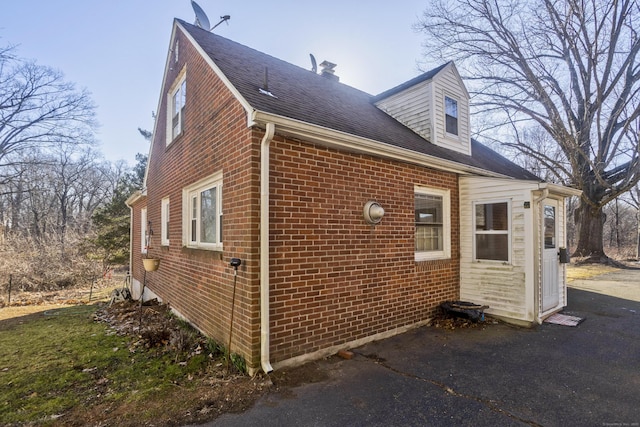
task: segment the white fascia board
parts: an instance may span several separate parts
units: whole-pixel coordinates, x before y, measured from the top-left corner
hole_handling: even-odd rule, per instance
[[[461,178],[468,179],[473,181],[482,180],[487,180],[494,181],[492,180],[507,181],[511,185],[515,187],[520,187],[525,190],[538,190],[543,183],[542,179],[535,180],[531,180],[519,179],[506,176],[494,176],[492,177],[484,175],[486,176],[466,176]]]
[[[134,204],[140,200],[145,198],[146,196],[146,191],[136,190],[125,202],[125,204],[130,207]]]
[[[253,109],[250,105],[211,59],[209,56],[183,26],[175,19],[170,39],[161,86],[161,91],[157,105],[156,112],[159,113],[161,105],[164,95],[163,91],[165,87],[167,75],[171,65],[171,59],[172,51],[175,41],[177,30],[179,27],[185,37],[189,40],[191,44],[210,67],[241,104],[247,113],[248,121],[250,121],[251,114]],[[153,145],[159,124],[165,124],[164,120],[155,119],[154,126],[149,151],[147,165],[143,182],[143,188],[146,188],[147,177],[151,158]],[[253,124],[249,122],[248,127]]]
[[[542,183],[538,186],[540,190],[548,189],[551,194],[557,194],[566,197],[576,196],[577,197],[581,196],[584,191],[577,189],[556,184],[548,183]]]
[[[163,91],[165,86],[168,71],[170,67],[170,60],[176,34],[176,25],[174,24],[170,38],[168,51],[164,69],[163,76],[160,88],[160,96],[159,96],[156,110],[156,114],[159,114],[162,101],[164,95]],[[150,141],[146,167],[145,168],[145,172],[143,180],[143,188],[146,188],[149,166],[151,162],[152,151],[159,122],[165,123],[165,120],[160,120],[156,117]]]
[[[184,35],[191,43],[200,55],[211,68],[219,79],[224,83],[227,88],[241,104],[247,113],[248,119],[248,126],[252,126],[251,119],[251,115],[253,111],[253,107],[249,103],[229,80],[211,58],[202,48],[186,29],[178,22],[176,20],[176,27],[180,27]]]
[[[458,81],[460,86],[462,89],[464,94],[469,101],[470,96],[465,84],[457,69],[454,62],[450,61],[448,65],[438,72],[432,79],[434,81],[439,79],[441,74],[446,70],[451,69]]]
[[[483,169],[431,156],[366,138],[359,137],[346,133],[281,116],[255,110],[251,117],[250,123],[263,127],[268,123],[276,124],[276,133],[297,138],[324,146],[386,158],[464,175],[467,174],[491,177],[513,179],[504,175]]]
[[[519,180],[517,179],[507,178],[509,181],[509,183],[521,183],[524,189],[535,190],[548,190],[549,194],[562,196],[565,197],[577,196],[578,197],[582,195],[582,191],[574,188],[568,187],[562,185],[544,182],[542,180],[538,181]],[[469,177],[469,179],[475,179],[473,178],[482,179],[487,177]],[[467,177],[462,178],[466,179]]]

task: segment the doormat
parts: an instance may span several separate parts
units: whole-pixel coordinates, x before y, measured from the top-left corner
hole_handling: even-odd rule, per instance
[[[579,317],[566,315],[561,313],[557,313],[550,316],[543,321],[547,323],[562,325],[565,326],[572,326],[574,327],[581,323],[585,319]]]

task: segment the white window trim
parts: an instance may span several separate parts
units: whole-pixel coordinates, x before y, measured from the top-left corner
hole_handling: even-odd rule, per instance
[[[450,190],[445,190],[419,186],[414,186],[414,194],[419,193],[429,195],[438,196],[442,198],[443,208],[443,250],[437,251],[415,251],[415,260],[416,262],[451,258],[451,201]],[[414,203],[414,210],[415,208],[415,201]],[[414,233],[414,240],[415,238],[415,231]]]
[[[511,264],[512,258],[512,216],[511,211],[512,207],[512,203],[511,199],[497,199],[495,200],[490,200],[474,201],[472,204],[472,231],[473,237],[472,242],[473,258],[473,262],[480,263],[502,264],[504,265]],[[498,203],[507,203],[507,228],[506,232],[503,230],[494,230],[480,231],[476,230],[476,205],[496,204]],[[508,252],[508,260],[503,260],[478,259],[476,252],[476,237],[478,234],[507,234]]]
[[[223,173],[220,171],[183,189],[182,194],[182,244],[186,247],[210,250],[223,251],[223,243],[220,239],[220,223],[222,219],[222,199]],[[200,220],[197,221],[196,241],[191,241],[191,204],[192,198],[204,190],[212,188],[217,187],[216,196],[216,206],[217,210],[216,215],[216,235],[219,242],[213,243],[204,243],[199,241],[200,237]],[[198,200],[198,211],[200,209]]]
[[[446,92],[444,92],[442,100],[443,104],[443,116],[444,132],[446,137],[450,139],[459,140],[460,138],[460,103],[458,97]],[[456,122],[458,134],[454,134],[447,131],[447,122],[446,118],[447,114],[446,107],[446,97],[456,102],[456,109],[457,113]]]
[[[140,214],[141,214],[140,218],[141,230],[141,254],[148,254],[147,241],[147,208],[145,207],[141,209]]]
[[[161,246],[170,246],[170,239],[168,238],[168,234],[169,228],[168,223],[170,220],[170,200],[168,197],[162,199],[161,204]]]
[[[183,86],[186,81],[186,67],[182,69],[182,70],[167,93],[166,102],[166,145],[169,145],[184,132],[183,114],[180,111],[179,118],[179,127],[180,131],[174,138],[173,131],[173,100],[174,96]]]

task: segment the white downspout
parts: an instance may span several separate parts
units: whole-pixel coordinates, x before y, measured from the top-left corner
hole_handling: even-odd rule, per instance
[[[261,142],[260,181],[260,193],[261,197],[260,202],[260,317],[261,339],[261,364],[262,370],[266,373],[273,371],[270,361],[270,320],[269,315],[270,305],[269,300],[270,296],[269,291],[269,266],[270,262],[269,251],[269,227],[270,223],[269,218],[269,172],[270,164],[269,160],[270,148],[269,146],[273,138],[275,131],[275,124],[271,123],[267,123],[264,137]]]
[[[129,207],[130,211],[130,233],[129,246],[130,250],[129,261],[129,279],[130,291],[133,292],[133,259],[134,249],[133,245],[134,239],[134,210],[133,203],[138,200],[142,195],[142,191],[137,189],[124,203]]]
[[[133,206],[129,205],[130,213],[130,238],[129,247],[130,251],[129,262],[129,272],[128,270],[129,278],[129,290],[132,294],[133,288],[133,255],[134,251],[133,242],[134,218],[134,213]]]

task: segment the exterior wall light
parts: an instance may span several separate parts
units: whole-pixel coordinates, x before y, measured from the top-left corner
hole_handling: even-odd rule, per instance
[[[375,225],[379,223],[382,219],[385,213],[384,210],[380,204],[374,201],[368,201],[364,206],[363,212],[364,218],[367,223],[371,225]]]

